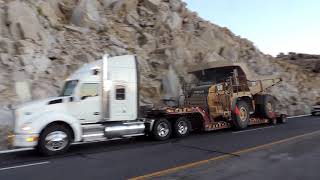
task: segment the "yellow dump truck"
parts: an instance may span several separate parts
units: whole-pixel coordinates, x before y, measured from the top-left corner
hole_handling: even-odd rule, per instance
[[[160,110],[153,109],[149,112],[149,116],[171,122],[173,128],[173,132],[179,137],[187,135],[190,130],[200,130],[209,131],[233,127],[237,129],[244,129],[249,125],[267,123],[275,124],[278,123],[285,123],[287,119],[285,114],[279,114],[277,111],[277,101],[275,97],[266,93],[267,89],[282,81],[281,77],[275,76],[257,76],[252,74],[248,69],[245,64],[240,63],[218,62],[212,62],[190,68],[188,72],[196,77],[197,82],[192,84],[186,84],[184,87],[183,103],[177,107],[166,107]]]

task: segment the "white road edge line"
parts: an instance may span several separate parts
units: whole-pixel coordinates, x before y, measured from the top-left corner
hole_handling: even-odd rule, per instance
[[[42,162],[27,164],[21,165],[8,167],[2,168],[0,168],[0,172],[1,171],[7,170],[20,168],[33,166],[47,164],[51,163],[48,161],[44,161],[46,162]]]
[[[16,149],[6,150],[0,151],[0,155],[2,154],[6,154],[18,152],[30,151],[36,149],[34,148],[20,148]],[[116,139],[112,139],[108,140],[109,139],[104,140],[100,140],[85,142],[75,142],[70,145],[75,145],[90,144],[94,143],[101,142],[113,141],[123,139],[121,138],[114,138]]]
[[[293,118],[304,117],[311,116],[311,114],[305,114],[307,115],[303,115],[291,116],[287,118],[289,119]]]
[[[34,148],[20,148],[18,149],[6,150],[0,151],[0,154],[6,154],[18,152],[27,151],[34,150]],[[301,115],[288,117],[288,119],[302,117],[310,116],[312,114],[308,114],[306,115]],[[83,144],[88,144],[93,143],[95,142],[75,142],[77,143],[72,143],[72,145]],[[235,133],[239,133],[244,131],[237,131],[239,132],[233,132]],[[102,142],[106,140],[101,140],[103,141],[95,141],[98,142]],[[246,131],[252,131],[253,129],[251,130],[243,130]],[[262,129],[264,128],[259,128]]]
[[[272,128],[276,127],[274,126],[267,126],[269,127],[265,127],[252,129],[245,130],[232,132],[234,134],[247,132],[260,130]]]
[[[17,152],[28,151],[35,149],[33,148],[18,148],[20,149],[16,149],[6,150],[0,151],[0,154],[5,154]]]

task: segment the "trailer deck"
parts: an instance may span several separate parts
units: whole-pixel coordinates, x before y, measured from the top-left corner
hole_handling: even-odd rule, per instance
[[[154,109],[149,112],[149,117],[150,115],[153,117],[160,116],[170,120],[171,119],[175,120],[178,117],[185,117],[189,119],[191,121],[196,121],[201,122],[201,129],[204,131],[211,131],[225,129],[233,127],[232,120],[233,119],[226,119],[225,117],[221,117],[217,119],[212,118],[209,113],[209,112],[200,107],[184,107],[178,108],[167,107],[159,109]],[[253,125],[273,123],[275,124],[277,120],[277,119],[281,117],[275,113],[273,116],[275,118],[271,119],[263,118],[259,117],[255,117],[255,115],[252,115],[249,119],[249,125]]]

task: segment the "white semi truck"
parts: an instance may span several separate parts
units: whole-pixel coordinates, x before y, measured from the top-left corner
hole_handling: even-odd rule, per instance
[[[26,103],[15,107],[13,110],[14,114],[14,130],[9,136],[9,142],[14,147],[34,147],[42,153],[46,155],[53,155],[66,152],[72,143],[131,137],[145,135],[151,135],[157,140],[165,140],[169,138],[174,134],[177,137],[182,137],[188,135],[191,130],[201,130],[208,131],[232,127],[235,126],[239,129],[245,128],[251,124],[266,123],[278,121],[285,122],[285,115],[276,115],[275,110],[269,107],[266,118],[255,114],[254,110],[256,106],[252,104],[247,100],[254,97],[246,92],[239,97],[239,86],[237,89],[238,97],[234,97],[234,90],[229,89],[231,81],[207,86],[206,90],[210,87],[210,92],[204,90],[206,99],[215,98],[214,93],[219,92],[229,92],[228,100],[230,101],[230,106],[214,105],[214,106],[207,102],[202,105],[185,104],[179,107],[165,107],[154,109],[149,109],[140,115],[139,98],[139,78],[138,65],[136,56],[130,55],[111,57],[105,55],[102,60],[90,63],[83,66],[68,78],[66,80],[60,96]],[[193,91],[196,97],[203,88],[203,84]],[[219,112],[211,113],[213,107],[217,107],[222,112],[219,117]],[[268,107],[273,106],[273,102],[269,101],[265,103]],[[267,86],[271,86],[279,81],[271,83]],[[262,87],[263,83],[257,84],[257,86]],[[192,102],[192,97],[186,96],[190,97],[188,102]],[[217,91],[213,92],[213,86]],[[224,69],[230,66],[223,66]]]

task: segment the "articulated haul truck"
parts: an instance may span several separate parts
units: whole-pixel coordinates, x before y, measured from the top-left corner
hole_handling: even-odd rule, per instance
[[[282,80],[278,77],[253,78],[243,64],[217,63],[206,64],[201,67],[194,67],[189,71],[199,79],[197,83],[184,86],[183,103],[174,107],[143,108],[139,106],[139,78],[138,65],[136,56],[130,55],[111,57],[105,55],[101,60],[84,65],[66,80],[60,96],[26,103],[13,108],[14,118],[14,130],[9,136],[9,142],[14,147],[34,147],[40,152],[46,155],[52,155],[64,153],[72,143],[115,139],[146,135],[158,140],[165,140],[173,136],[178,137],[185,137],[192,131],[210,131],[233,127],[239,129],[243,129],[252,124],[286,122],[286,116],[276,112],[276,99],[272,96],[265,93],[266,88],[271,87]]]

